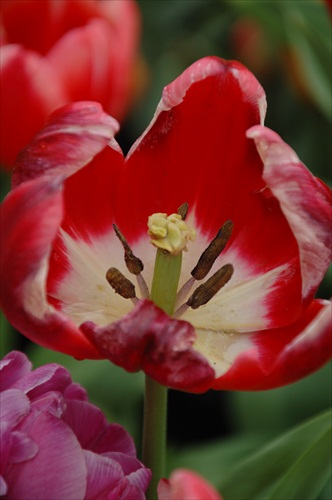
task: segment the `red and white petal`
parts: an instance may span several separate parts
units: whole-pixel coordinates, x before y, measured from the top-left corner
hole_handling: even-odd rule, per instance
[[[247,131],[247,136],[255,141],[259,153],[264,163],[263,177],[268,187],[280,202],[281,208],[296,238],[299,247],[302,278],[302,296],[310,301],[315,293],[318,286],[325,274],[332,257],[332,236],[331,229],[332,225],[331,190],[319,180],[315,178],[299,159],[293,150],[274,132],[266,127],[256,126]]]
[[[233,264],[234,272],[229,282],[206,304],[194,310],[190,308],[180,317],[192,324],[196,330],[211,330],[216,332],[229,331],[245,332],[270,328],[275,328],[289,323],[293,317],[297,318],[302,308],[301,291],[301,278],[297,258],[269,270],[260,269],[256,266],[245,260],[242,250],[236,248],[236,242],[230,248],[226,248],[216,262],[206,279],[222,266],[229,263]],[[184,267],[188,273],[195,266],[191,261],[191,269],[188,268],[187,253],[184,257]],[[199,286],[199,282],[195,282],[187,297]],[[200,241],[199,246],[205,239],[198,237]],[[192,253],[190,248],[188,254]]]
[[[58,179],[41,178],[37,180],[24,183],[9,194],[2,205],[1,220],[2,241],[1,256],[1,278],[2,306],[6,315],[15,328],[29,338],[43,346],[69,354],[79,358],[96,358],[100,357],[93,347],[70,320],[58,312],[48,303],[46,293],[46,283],[48,268],[48,262],[52,243],[62,219],[63,206],[62,201],[61,184]]]
[[[1,124],[1,144],[0,148],[1,164],[8,167],[12,167],[18,153],[33,137],[43,125],[46,116],[54,109],[64,104],[68,99],[66,92],[63,88],[53,68],[45,58],[18,45],[11,44],[1,47]]]
[[[265,99],[264,91],[249,71],[237,62],[229,62],[213,57],[207,57],[195,63],[165,89],[161,101],[151,124],[133,146],[126,159],[126,165],[119,181],[118,199],[122,201],[123,231],[129,239],[136,239],[145,229],[148,216],[155,212],[174,213],[184,201],[188,202],[191,211],[195,210],[205,232],[211,234],[218,229],[227,217],[229,201],[233,198],[231,205],[239,207],[237,201],[241,196],[244,189],[251,191],[261,189],[261,161],[245,136],[246,129],[261,122],[261,101]],[[245,181],[239,186],[238,179],[245,174]]]
[[[330,301],[317,300],[312,302],[310,306],[297,322],[289,326],[277,329],[245,334],[228,333],[222,336],[208,331],[204,338],[200,333],[198,346],[194,346],[208,359],[215,370],[217,379],[212,385],[212,389],[239,390],[267,390],[288,384],[307,376],[321,367],[331,358],[331,338],[332,306]],[[229,367],[225,366],[228,361]]]
[[[30,144],[21,152],[16,161],[12,181],[14,187],[25,181],[37,178],[44,175],[68,177],[86,165],[96,155],[103,150],[108,143],[112,140],[119,127],[118,122],[102,111],[100,104],[93,102],[76,102],[62,107],[50,115],[44,128],[38,133]],[[116,144],[115,148],[119,149]]]
[[[247,129],[261,121],[264,92],[259,84],[248,70],[238,63],[224,61],[217,58],[204,58],[194,64],[164,90],[163,97],[151,125],[131,149],[119,180],[119,189],[116,194],[116,207],[122,203],[123,209],[118,215],[118,224],[130,243],[135,243],[146,230],[146,221],[149,215],[156,212],[173,213],[185,201],[189,203],[188,223],[194,226],[198,235],[195,244],[190,245],[188,254],[184,256],[184,274],[187,280],[198,259],[202,248],[201,241],[208,245],[225,221],[231,219],[234,224],[234,230],[227,247],[215,264],[214,270],[236,258],[234,278],[230,281],[234,285],[249,279],[264,279],[264,275],[272,276],[281,283],[286,272],[289,288],[296,297],[289,304],[287,321],[296,319],[300,313],[299,307],[301,292],[298,245],[277,199],[266,187],[266,182],[262,179],[263,164],[254,146],[246,136]],[[269,286],[269,297],[262,298],[265,318],[260,327],[264,329],[266,324],[279,324],[286,319],[279,316],[279,301],[286,302],[289,296],[287,288],[278,286],[278,300],[273,300],[274,286]]]
[[[194,329],[189,323],[172,319],[149,300],[141,300],[133,311],[117,322],[105,327],[100,327],[90,322],[81,325],[81,329],[100,352],[102,356],[106,357],[112,362],[131,372],[142,370],[161,384],[174,388],[195,392],[204,392],[209,388],[214,378],[214,371],[203,356],[192,348],[195,337]]]

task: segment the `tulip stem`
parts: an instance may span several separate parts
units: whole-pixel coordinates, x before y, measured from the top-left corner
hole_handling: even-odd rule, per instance
[[[165,474],[166,433],[167,407],[167,388],[161,385],[148,376],[146,376],[145,383],[144,417],[143,434],[142,459],[145,466],[152,470],[152,479],[146,495],[147,500],[153,500],[157,499],[157,486],[159,481]]]
[[[153,500],[157,499],[157,486],[160,479],[165,475],[166,436],[167,412],[167,388],[163,386],[148,376],[146,376],[145,385],[144,418],[143,427],[142,460],[145,466],[151,469],[152,473],[152,479],[146,496],[147,500]],[[159,307],[171,316],[173,315],[181,268],[182,256],[181,252],[175,255],[173,255],[158,248],[156,256],[151,292],[151,300]]]

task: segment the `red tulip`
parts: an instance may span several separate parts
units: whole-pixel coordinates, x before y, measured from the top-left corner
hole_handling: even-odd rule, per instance
[[[169,480],[165,479],[161,479],[158,486],[158,500],[222,500],[222,498],[216,490],[205,480],[201,476],[194,472],[186,469],[176,469],[171,475]]]
[[[53,363],[31,370],[31,364],[24,354],[14,350],[5,356],[0,362],[1,389],[0,396],[1,431],[0,435],[1,447],[0,496],[5,495],[6,499],[57,499],[76,500],[110,498],[131,498],[144,499],[152,473],[137,460],[133,440],[122,427],[116,424],[109,424],[100,410],[89,402],[85,390],[80,386],[72,382],[69,372],[63,367]]]
[[[18,158],[13,177],[14,188],[4,202],[2,213],[2,303],[6,316],[20,332],[41,345],[81,358],[106,358],[129,371],[143,370],[161,384],[197,393],[208,389],[257,390],[281,386],[308,375],[330,360],[331,302],[313,298],[331,260],[331,194],[329,189],[309,172],[293,151],[277,134],[260,124],[265,116],[265,94],[254,76],[241,64],[208,57],[195,63],[166,88],[151,124],[134,145],[125,160],[113,137],[118,125],[94,103],[79,103],[62,108],[51,116],[46,126]],[[161,246],[180,242],[181,248],[185,247],[176,303],[170,313],[149,300],[156,251],[147,234],[147,220],[152,215],[149,232],[155,245]],[[172,215],[183,202],[188,202],[188,215]],[[126,258],[139,268],[129,271],[124,261],[124,247]],[[137,274],[138,290],[134,286],[132,273]],[[161,255],[177,253],[171,248]]]
[[[134,0],[2,0],[3,43],[1,47],[1,164],[11,168],[20,149],[27,144],[44,124],[46,117],[54,110],[60,106],[71,101],[87,99],[101,102],[106,110],[118,119],[122,119],[127,111],[132,99],[134,87],[134,72],[137,67],[139,28],[140,22],[138,9]]]

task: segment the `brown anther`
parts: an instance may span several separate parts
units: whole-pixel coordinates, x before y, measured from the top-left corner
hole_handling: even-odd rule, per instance
[[[184,202],[179,208],[178,207],[177,214],[181,216],[182,220],[185,220],[187,215],[189,206],[188,203]]]
[[[111,285],[115,292],[122,296],[124,298],[128,299],[128,298],[132,299],[136,297],[135,287],[132,282],[125,277],[118,269],[114,268],[110,268],[106,274],[106,278],[109,284]]]
[[[204,283],[199,286],[194,292],[188,300],[187,305],[194,309],[196,309],[202,305],[206,304],[213,296],[217,294],[222,287],[229,281],[233,274],[234,270],[233,266],[230,264],[226,264],[221,268],[211,277]]]
[[[144,268],[143,262],[137,257],[133,253],[127,241],[120,231],[118,227],[113,223],[113,227],[116,234],[124,248],[124,259],[127,267],[130,273],[136,275],[140,274]]]
[[[231,220],[229,220],[224,223],[222,227],[206,249],[201,255],[195,268],[191,271],[191,275],[197,280],[201,280],[206,277],[206,276],[211,269],[215,261],[225,247],[231,235],[234,226]]]

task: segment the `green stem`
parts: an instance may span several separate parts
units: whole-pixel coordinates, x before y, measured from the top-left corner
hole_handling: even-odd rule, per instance
[[[143,429],[142,458],[144,465],[152,470],[152,480],[146,495],[147,500],[153,500],[157,499],[157,486],[159,481],[165,474],[166,438],[167,410],[167,389],[146,375],[145,386],[144,415]],[[180,274],[182,258],[182,252],[176,255],[172,255],[158,248],[156,256],[151,292],[151,300],[159,307],[171,316],[174,311],[174,307]]]
[[[146,496],[147,500],[153,500],[157,499],[157,486],[160,478],[164,476],[165,472],[166,438],[167,404],[167,388],[159,384],[146,375],[145,384],[144,419],[143,428],[143,445],[142,460],[145,466],[152,470],[152,479]]]

